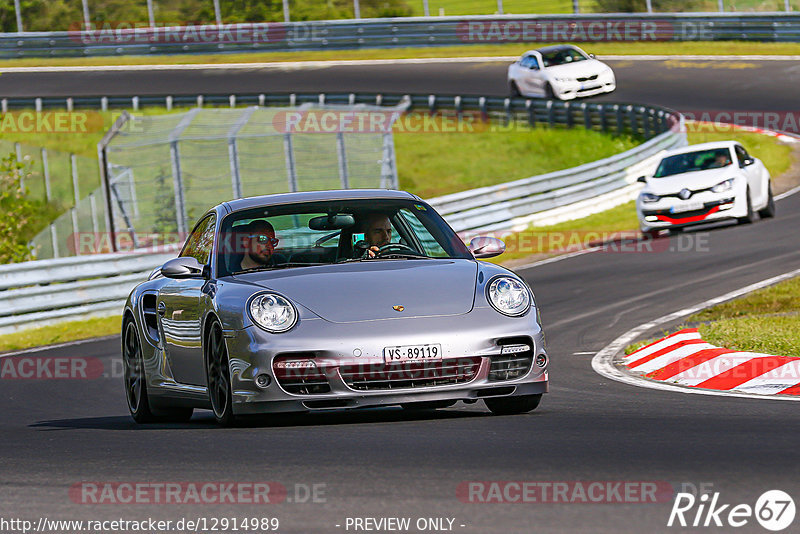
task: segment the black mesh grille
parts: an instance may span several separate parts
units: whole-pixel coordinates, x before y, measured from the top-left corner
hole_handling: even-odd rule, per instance
[[[339,370],[343,380],[350,388],[358,390],[379,390],[426,387],[465,383],[474,379],[480,367],[481,358],[476,357],[423,362],[411,362],[391,364],[356,365],[342,366]]]
[[[510,380],[522,377],[530,371],[533,361],[533,343],[530,337],[518,337],[516,338],[506,338],[498,341],[498,345],[505,347],[527,345],[528,350],[521,352],[517,352],[492,356],[490,360],[490,369],[488,377],[489,381],[499,381]]]

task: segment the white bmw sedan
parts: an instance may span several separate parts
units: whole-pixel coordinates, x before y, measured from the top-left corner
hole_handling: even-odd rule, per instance
[[[690,146],[666,153],[652,176],[642,176],[637,180],[645,184],[636,202],[637,212],[642,232],[654,238],[663,229],[679,229],[688,226],[730,219],[743,223],[754,222],[756,211],[762,219],[775,216],[775,204],[772,192],[769,172],[760,160],[749,155],[739,142],[725,141]]]
[[[544,97],[552,99],[569,100],[577,98],[611,92],[616,89],[615,75],[610,67],[574,45],[556,45],[528,51],[517,61],[508,67],[508,84],[512,96]]]

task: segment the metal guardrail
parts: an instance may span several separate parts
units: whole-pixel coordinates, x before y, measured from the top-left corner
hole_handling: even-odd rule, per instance
[[[214,26],[186,26],[108,30],[5,33],[0,34],[0,58],[109,56],[247,51],[340,50],[374,47],[409,47],[499,43],[507,42],[526,43],[562,41],[580,42],[627,41],[703,41],[726,40],[787,42],[800,42],[800,13],[775,12],[771,13],[590,14],[574,15],[503,15],[448,17],[418,17],[276,23],[249,23]]]
[[[616,156],[570,169],[441,197],[431,201],[458,232],[507,229],[524,224],[528,218],[595,197],[624,190],[661,151],[686,143],[681,115],[666,108],[620,103],[565,102],[518,98],[499,98],[423,95],[296,94],[292,95],[219,95],[201,98],[203,102],[226,104],[299,105],[305,102],[394,105],[405,99],[411,100],[410,110],[430,112],[446,110],[452,113],[469,113],[507,126],[524,121],[530,126],[573,127],[639,135],[649,140],[639,146]],[[151,270],[170,258],[171,254],[109,254],[30,262],[0,266],[0,334],[31,326],[92,315],[116,313],[120,309],[131,288],[144,279]],[[39,108],[63,104],[65,99],[36,99]],[[165,97],[140,99],[139,104],[162,104]],[[102,98],[82,99],[81,105],[98,105]],[[34,100],[5,102],[4,105],[30,105]],[[117,101],[131,103],[131,97]],[[199,97],[186,97],[196,103]]]
[[[132,254],[106,254],[92,256],[35,261],[16,264],[0,265],[0,334],[60,321],[100,315],[111,315],[119,312],[132,288],[146,278],[152,270],[174,256],[174,253],[158,254],[136,253]]]
[[[473,233],[484,231],[504,231],[527,223],[534,215],[603,195],[631,184],[639,176],[647,173],[647,167],[655,167],[664,151],[687,145],[685,133],[667,131],[628,151],[605,159],[568,169],[493,186],[466,191],[436,198],[429,201],[458,233]]]

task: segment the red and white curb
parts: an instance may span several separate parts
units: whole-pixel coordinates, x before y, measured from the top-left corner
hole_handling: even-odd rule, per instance
[[[775,401],[800,401],[800,395],[792,394],[761,394],[739,389],[709,389],[662,380],[652,380],[635,373],[624,364],[624,349],[638,339],[642,339],[647,333],[677,322],[697,312],[780,282],[800,275],[800,268],[789,272],[760,281],[719,296],[676,311],[637,326],[619,336],[594,355],[591,362],[593,370],[605,378],[637,387],[688,394],[737,397]],[[774,368],[767,373],[761,373],[751,376],[746,382],[757,378],[768,379],[774,376]],[[746,358],[750,360],[758,356],[747,353]],[[751,382],[750,387],[755,385],[759,382]],[[713,376],[707,376],[701,383]]]
[[[697,329],[684,329],[646,346],[623,358],[623,365],[635,374],[650,379],[688,387],[724,391],[732,391],[760,395],[800,395],[800,358],[730,350],[718,347],[703,341]]]

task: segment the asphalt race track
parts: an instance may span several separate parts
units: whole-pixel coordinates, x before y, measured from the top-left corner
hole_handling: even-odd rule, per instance
[[[677,492],[685,483],[719,493],[719,503],[752,505],[765,490],[780,489],[799,499],[800,421],[797,403],[673,393],[635,387],[607,380],[590,369],[592,355],[627,330],[649,320],[799,267],[800,193],[778,202],[778,217],[748,226],[727,226],[685,233],[642,248],[590,253],[519,271],[533,286],[543,317],[549,346],[551,391],[536,412],[521,416],[492,417],[479,403],[419,415],[393,408],[262,420],[243,428],[217,429],[209,412],[198,412],[188,425],[135,426],[126,412],[117,338],[37,352],[30,356],[87,356],[101,359],[106,376],[91,380],[3,380],[0,386],[0,517],[67,519],[148,519],[278,517],[281,532],[346,532],[347,517],[454,517],[453,531],[466,533],[597,532],[665,532],[681,530],[667,527],[673,493],[653,504],[585,503],[479,504],[459,501],[456,488],[464,481],[616,481],[669,483]],[[502,94],[503,65],[455,65],[450,68],[361,70],[342,67],[329,77],[330,70],[281,72],[189,73],[181,84],[173,74],[3,74],[0,78],[1,95],[96,94],[163,92],[340,91],[400,91]],[[634,100],[685,109],[791,110],[799,70],[786,62],[765,62],[744,69],[677,68],[680,75],[659,78],[657,61],[617,67],[621,86],[613,100]],[[111,482],[274,481],[286,486],[291,502],[267,505],[83,504],[68,490],[81,481]],[[324,492],[315,503],[303,502],[304,487],[324,483]],[[764,532],[753,517],[739,532]],[[487,75],[501,73],[500,84]],[[726,90],[709,90],[716,84],[725,85]],[[769,87],[770,99],[760,98]]]
[[[508,62],[477,61],[388,65],[349,65],[306,67],[301,68],[291,65],[257,68],[177,70],[171,69],[118,71],[4,72],[0,76],[0,97],[55,96],[152,95],[300,92],[355,92],[428,93],[497,96],[507,96],[506,73]],[[797,87],[800,82],[800,67],[796,60],[741,61],[737,60],[672,60],[660,61],[609,60],[617,75],[618,87],[617,92],[595,99],[658,104],[683,111],[720,110],[761,111],[788,111],[797,109]]]

